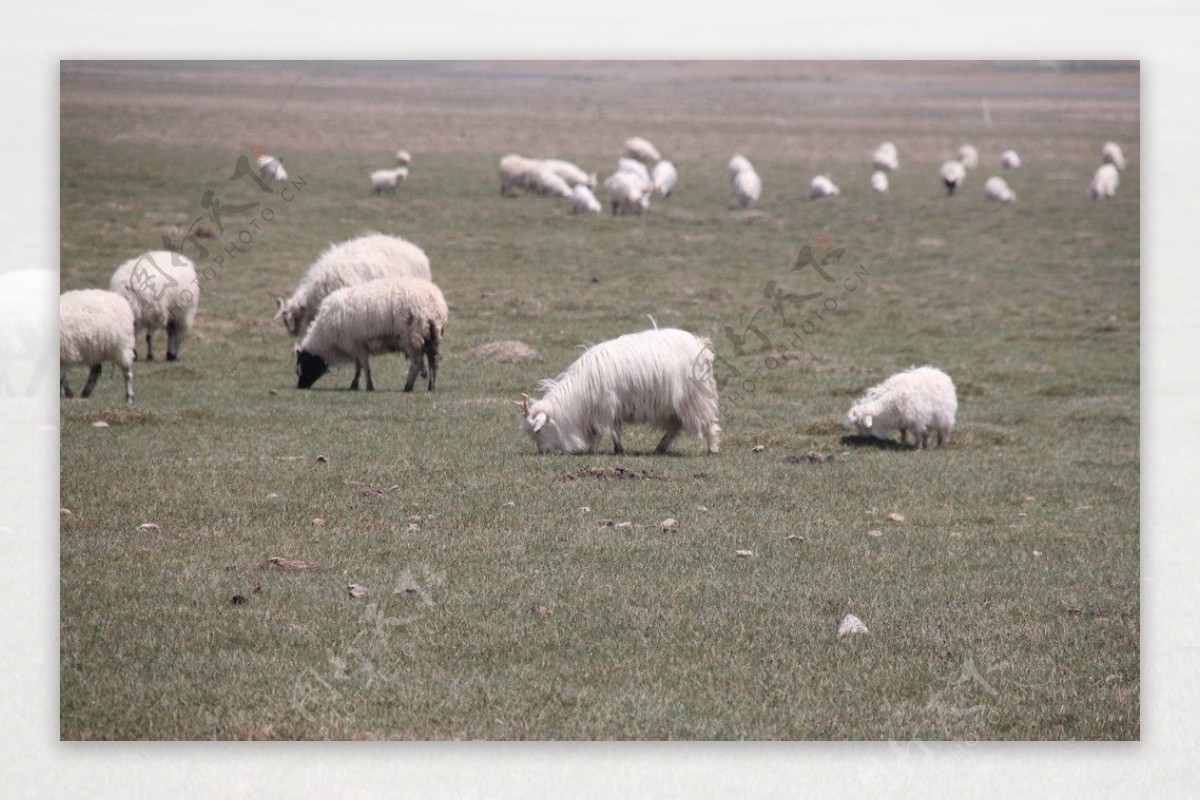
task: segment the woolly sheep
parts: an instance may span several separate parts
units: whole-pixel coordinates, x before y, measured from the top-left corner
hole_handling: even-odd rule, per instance
[[[762,181],[756,171],[751,168],[738,172],[733,178],[733,195],[740,207],[747,208],[759,200],[762,190]]]
[[[878,439],[889,439],[890,432],[899,429],[902,443],[906,445],[909,432],[913,437],[916,449],[928,448],[930,433],[936,433],[938,447],[948,443],[955,421],[957,402],[955,388],[949,376],[939,369],[929,366],[911,368],[893,375],[883,382],[869,389],[850,409],[845,421],[846,428],[855,428],[862,434],[869,434]]]
[[[370,178],[373,191],[377,194],[387,191],[395,192],[399,183],[406,181],[408,174],[408,169],[402,166],[392,169],[382,169],[371,172]]]
[[[1011,149],[1002,152],[1000,161],[1003,169],[1018,169],[1021,165],[1021,160],[1017,152]]]
[[[940,176],[947,189],[948,195],[953,195],[954,191],[962,182],[965,176],[965,169],[963,165],[960,161],[952,160],[944,163],[940,169]]]
[[[871,186],[874,191],[878,193],[886,193],[889,188],[889,180],[886,172],[877,169],[872,175],[870,179]]]
[[[536,401],[523,394],[521,402],[522,430],[536,442],[539,453],[585,451],[596,454],[604,438],[611,438],[615,454],[623,454],[622,433],[624,424],[648,423],[666,431],[654,451],[663,454],[681,431],[702,436],[710,453],[719,451],[718,398],[712,366],[714,356],[711,341],[677,329],[654,329],[626,335],[592,346],[556,378],[544,380],[539,386],[545,395]]]
[[[651,175],[652,182],[655,190],[665,197],[669,196],[677,183],[678,177],[677,171],[672,162],[665,160],[661,160],[654,165]]]
[[[645,165],[638,161],[630,158],[623,157],[618,160],[618,165],[617,172],[622,173],[627,173],[636,177],[641,183],[644,190],[648,193],[653,190],[654,183],[652,179],[649,171]]]
[[[1119,175],[1118,168],[1113,164],[1106,163],[1099,167],[1095,173],[1089,189],[1091,196],[1094,200],[1113,197],[1119,184]]]
[[[985,198],[989,200],[1010,203],[1016,200],[1016,194],[1007,184],[1004,179],[998,176],[992,176],[984,184]]]
[[[658,149],[646,139],[634,136],[626,140],[624,146],[624,154],[642,163],[645,167],[649,168],[662,159]]]
[[[166,357],[168,361],[178,361],[183,340],[192,328],[200,303],[200,287],[194,264],[189,258],[173,251],[150,251],[119,266],[111,277],[109,289],[125,298],[133,310],[137,331],[145,331],[147,361],[153,360],[152,335],[159,328],[165,329],[168,337]]]
[[[968,144],[964,144],[959,147],[957,158],[966,169],[975,169],[978,165],[979,161],[978,150],[972,145]]]
[[[397,150],[396,157],[396,162],[397,166],[402,166],[406,167],[410,165],[412,160],[411,154],[406,150]]]
[[[589,188],[586,185],[581,184],[574,186],[572,201],[572,213],[598,213],[602,211],[602,206]]]
[[[532,175],[536,168],[538,161],[515,154],[509,154],[501,158],[499,167],[501,183],[501,195],[508,196],[513,195],[515,189],[527,190],[531,188]]]
[[[559,159],[545,159],[540,161],[541,166],[553,173],[563,180],[572,188],[579,185],[583,185],[590,189],[594,189],[597,185],[597,175],[593,173],[587,173],[580,167],[570,162]]]
[[[424,362],[428,364],[428,391],[435,391],[439,357],[439,347],[448,318],[448,307],[439,288],[429,280],[409,276],[378,279],[340,289],[326,297],[312,325],[297,348],[296,359],[299,389],[308,389],[334,365],[353,361],[356,365],[356,376],[349,389],[358,390],[358,366],[366,375],[366,391],[375,390],[368,360],[371,354],[402,352],[410,363],[404,391],[411,392]]]
[[[811,180],[810,185],[810,199],[818,199],[840,194],[840,189],[828,176],[818,175]]]
[[[888,141],[881,144],[874,152],[872,161],[873,167],[877,170],[885,170],[890,171],[899,169],[898,154],[896,147],[892,142]]]
[[[1101,156],[1103,164],[1111,164],[1119,170],[1125,170],[1125,160],[1121,149],[1117,143],[1109,141],[1103,146]]]
[[[618,171],[606,179],[605,183],[608,199],[613,215],[634,213],[639,215],[649,207],[649,201],[650,197],[648,187],[635,174],[625,171]]]
[[[750,171],[754,170],[753,166],[747,158],[740,154],[735,154],[731,159],[728,165],[731,183],[735,179],[738,173],[749,170]]]
[[[60,370],[60,386],[66,398],[74,397],[67,380],[67,368],[74,365],[87,365],[89,369],[88,378],[80,394],[84,398],[89,397],[101,374],[103,362],[108,361],[120,366],[124,377],[126,403],[132,403],[134,399],[132,366],[135,356],[135,322],[133,308],[125,298],[111,291],[96,289],[67,291],[60,296],[59,314]]]
[[[262,154],[256,157],[256,163],[260,176],[264,178],[271,178],[277,181],[282,182],[288,180],[288,175],[280,160],[276,157],[266,154]]]
[[[526,176],[528,188],[540,195],[551,195],[566,198],[572,197],[572,188],[563,178],[539,162],[535,162],[531,170]]]

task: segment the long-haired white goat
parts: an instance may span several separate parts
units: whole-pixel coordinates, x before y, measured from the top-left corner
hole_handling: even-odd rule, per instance
[[[523,431],[536,441],[539,452],[598,452],[604,437],[612,440],[615,454],[623,454],[622,431],[626,423],[647,423],[666,430],[655,451],[663,454],[681,431],[702,436],[710,453],[719,451],[718,398],[712,366],[714,352],[710,341],[679,329],[654,329],[626,335],[590,347],[558,377],[540,382],[544,396],[537,401],[524,394],[520,402]]]

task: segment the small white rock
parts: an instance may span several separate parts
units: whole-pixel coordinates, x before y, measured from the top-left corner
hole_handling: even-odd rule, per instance
[[[366,595],[368,592],[367,588],[357,584],[350,584],[348,587],[348,592],[351,598],[358,598]]]
[[[753,550],[745,549],[740,549],[735,552],[738,557],[749,557],[753,556]]]
[[[99,420],[92,423],[92,427],[99,428],[109,428],[109,423],[103,420]]]
[[[156,523],[148,522],[149,523],[144,523],[138,526],[138,531],[147,532],[160,530],[160,526]]]
[[[865,624],[857,617],[851,614],[847,614],[842,620],[838,630],[838,637],[849,635],[869,634],[869,631]]]
[[[677,529],[678,523],[677,519],[671,518],[667,518],[660,523],[661,528],[665,531],[673,530]]]

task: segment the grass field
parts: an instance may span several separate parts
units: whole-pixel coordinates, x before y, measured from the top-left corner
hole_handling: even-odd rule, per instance
[[[61,404],[61,606],[61,736],[65,739],[1136,739],[1139,735],[1139,76],[1135,66],[960,63],[63,64],[61,93],[61,289],[104,286],[118,263],[159,245],[164,228],[208,216],[206,190],[224,203],[222,244],[210,243],[199,318],[179,363],[137,363],[132,408],[108,368],[93,398]],[[291,341],[272,312],[325,245],[376,229],[422,245],[452,309],[436,393],[401,394],[403,359],[375,359],[376,393],[350,393],[345,370],[296,391]],[[629,430],[626,456],[540,456],[521,434],[513,401],[574,360],[579,346],[650,326],[646,316],[714,338],[723,386],[722,453],[682,436],[669,456],[650,456],[658,431]],[[506,152],[567,157],[605,177],[631,134],[648,136],[679,166],[679,189],[640,218],[574,217],[557,200],[499,197],[495,163]],[[959,387],[959,424],[947,449],[919,452],[849,438],[840,421],[856,395],[898,369],[928,361],[947,370]],[[285,197],[227,178],[255,145],[279,155],[296,181]],[[764,179],[764,199],[748,212],[732,208],[725,165],[735,151],[751,157]],[[1093,203],[1085,191],[1106,140],[1121,142],[1129,164],[1115,199]],[[985,203],[981,186],[1007,147],[1021,152],[1013,206]],[[366,177],[401,146],[415,155],[410,178],[395,196],[372,196]],[[969,140],[983,162],[953,199],[939,186],[936,167]],[[869,192],[870,151],[891,138],[902,159],[886,197]],[[845,252],[827,284],[813,269],[793,270],[801,247],[824,239]],[[521,339],[541,352],[535,362],[504,365],[471,355],[475,345]],[[808,179],[829,172],[844,194],[810,203]],[[838,639],[838,622],[851,612],[867,623],[869,636]],[[787,294],[823,296],[771,309],[768,282]],[[648,471],[648,478],[592,478],[590,467]],[[274,570],[269,558],[315,561],[321,569]],[[812,449],[836,457],[822,463],[788,459]]]

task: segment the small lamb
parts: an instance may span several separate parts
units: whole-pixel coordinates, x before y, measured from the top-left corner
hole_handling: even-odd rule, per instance
[[[133,309],[124,297],[111,291],[96,289],[67,291],[60,296],[60,386],[66,399],[74,397],[67,380],[67,367],[74,365],[87,365],[89,369],[88,378],[80,394],[84,398],[89,397],[100,377],[104,360],[120,366],[124,377],[126,403],[134,401],[132,366],[135,356],[135,326]]]
[[[1010,203],[1016,200],[1016,193],[1007,184],[1004,179],[998,176],[992,176],[985,182],[985,198],[988,200]]]
[[[382,169],[371,172],[370,177],[372,188],[377,195],[385,191],[395,192],[399,183],[406,181],[409,173],[407,167],[401,166],[393,169]]]
[[[822,175],[818,175],[811,180],[810,185],[810,199],[817,199],[834,196],[840,194],[840,189],[828,176]]]
[[[869,434],[878,439],[888,439],[891,431],[899,429],[902,444],[907,444],[907,436],[911,431],[916,449],[928,448],[930,433],[936,433],[938,447],[947,444],[954,426],[957,407],[955,387],[947,373],[930,366],[912,368],[893,375],[883,382],[871,388],[851,407],[845,420],[846,427],[855,428],[862,434]]]
[[[889,188],[889,180],[886,172],[877,169],[872,175],[870,181],[872,189],[876,192],[882,194],[887,192]]]

